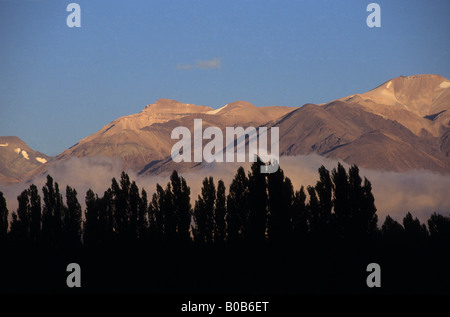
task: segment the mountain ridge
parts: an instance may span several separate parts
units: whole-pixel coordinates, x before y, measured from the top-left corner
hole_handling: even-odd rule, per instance
[[[413,169],[424,169],[448,174],[450,169],[450,80],[439,75],[425,74],[424,75],[402,76],[393,78],[364,93],[359,93],[340,98],[324,104],[306,104],[300,107],[289,107],[281,106],[259,107],[245,101],[235,101],[216,109],[206,106],[182,103],[172,99],[159,99],[154,103],[148,105],[138,113],[118,118],[59,154],[50,164],[60,163],[72,157],[80,158],[102,156],[122,159],[124,169],[132,169],[143,174],[159,173],[169,169],[176,168],[180,170],[196,168],[199,164],[180,163],[176,164],[170,160],[171,147],[177,140],[171,140],[171,131],[177,126],[186,126],[193,134],[193,122],[195,118],[202,119],[203,127],[216,126],[223,130],[228,126],[265,126],[269,127],[278,126],[280,130],[280,154],[290,156],[316,154],[369,168],[401,172]],[[24,172],[21,177],[30,178],[46,172],[47,164]]]

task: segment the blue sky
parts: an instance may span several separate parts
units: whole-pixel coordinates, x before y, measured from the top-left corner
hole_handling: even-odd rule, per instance
[[[282,1],[216,0],[76,1],[81,7],[81,28],[68,28],[66,6],[73,1],[53,0],[0,0],[0,135],[18,135],[34,149],[54,156],[118,117],[138,112],[161,97],[217,108],[235,100],[245,100],[259,106],[281,105],[292,106],[325,102],[357,92],[364,92],[395,76],[428,73],[440,74],[450,79],[450,0],[376,1],[381,7],[381,28],[369,28],[366,24],[368,0],[288,0]]]

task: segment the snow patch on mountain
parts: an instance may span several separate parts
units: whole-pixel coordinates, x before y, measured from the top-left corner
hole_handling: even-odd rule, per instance
[[[44,158],[38,157],[34,158],[37,159],[35,160],[41,163],[44,164],[48,161]]]
[[[23,157],[24,158],[28,160],[29,160],[29,158],[28,154],[24,149],[23,151],[22,149],[21,154]]]
[[[450,86],[450,82],[444,81],[440,83],[439,87],[442,88],[449,88]]]
[[[227,103],[226,105],[220,108],[215,110],[207,111],[206,114],[216,114],[218,113],[226,107],[229,105]]]

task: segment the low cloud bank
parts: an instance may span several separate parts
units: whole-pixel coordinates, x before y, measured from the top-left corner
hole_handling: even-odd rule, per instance
[[[433,212],[437,212],[444,215],[450,215],[450,197],[449,193],[450,183],[450,175],[443,175],[436,173],[422,170],[403,173],[393,172],[386,172],[375,170],[360,168],[360,177],[365,177],[371,181],[380,226],[388,214],[398,221],[402,221],[407,212],[411,212],[412,215],[419,218],[421,222],[426,221]],[[316,155],[309,155],[307,156],[285,157],[281,160],[282,168],[287,176],[290,177],[297,189],[302,185],[313,185],[317,182],[318,176],[317,170],[322,164],[331,171],[336,166],[338,161],[334,160],[330,160]],[[346,164],[343,164],[346,168],[350,167]]]
[[[450,196],[448,192],[450,185],[450,176],[442,175],[428,171],[412,171],[405,173],[385,172],[360,168],[360,175],[369,179],[372,183],[380,226],[388,214],[400,222],[408,211],[418,217],[422,222],[426,221],[434,211],[446,215],[450,215]],[[66,184],[77,190],[79,202],[83,205],[86,191],[90,188],[101,197],[110,184],[113,177],[119,180],[123,165],[121,161],[103,157],[93,158],[75,158],[49,165],[49,173],[59,185],[61,192],[65,194]],[[318,169],[322,164],[331,171],[337,165],[337,161],[328,159],[315,155],[281,157],[280,164],[286,175],[291,179],[297,191],[301,185],[314,185],[318,179]],[[191,189],[191,201],[192,205],[200,192],[203,178],[209,176],[214,177],[215,182],[222,178],[228,188],[239,166],[243,166],[248,173],[250,163],[214,163],[205,165],[201,168],[179,174],[185,177]],[[135,180],[140,189],[145,188],[150,199],[158,183],[164,187],[169,180],[168,174],[160,175],[140,176],[132,171],[127,171],[131,179]],[[10,212],[17,209],[17,197],[24,189],[29,187],[31,182],[8,185],[0,185],[0,190],[5,194]],[[45,183],[46,175],[40,175],[32,180],[40,190]]]

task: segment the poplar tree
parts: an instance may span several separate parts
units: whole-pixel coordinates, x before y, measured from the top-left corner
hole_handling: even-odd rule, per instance
[[[81,240],[81,224],[82,210],[77,198],[77,191],[69,186],[66,186],[66,201],[67,207],[65,210],[63,220],[63,225],[66,244],[69,248],[72,248],[80,246]]]
[[[219,180],[217,188],[217,194],[215,203],[214,216],[214,240],[216,243],[220,243],[224,242],[226,234],[226,224],[225,220],[226,212],[226,202],[225,185],[223,181]]]
[[[42,211],[41,204],[41,198],[39,194],[36,185],[32,184],[29,189],[30,209],[30,238],[33,244],[38,244],[40,240],[41,222],[41,215]]]
[[[267,183],[265,174],[261,173],[261,166],[265,165],[258,156],[257,159],[251,166],[251,170],[248,176],[248,187],[249,215],[246,230],[248,239],[255,243],[261,243],[265,241],[266,237],[268,208]]]
[[[227,197],[227,212],[226,216],[227,228],[227,240],[233,243],[244,237],[244,228],[247,222],[249,213],[248,198],[248,180],[242,167],[239,168],[230,186],[229,193]]]
[[[8,212],[6,200],[2,192],[0,192],[0,244],[6,242],[7,236],[7,232],[9,224],[8,221]]]

